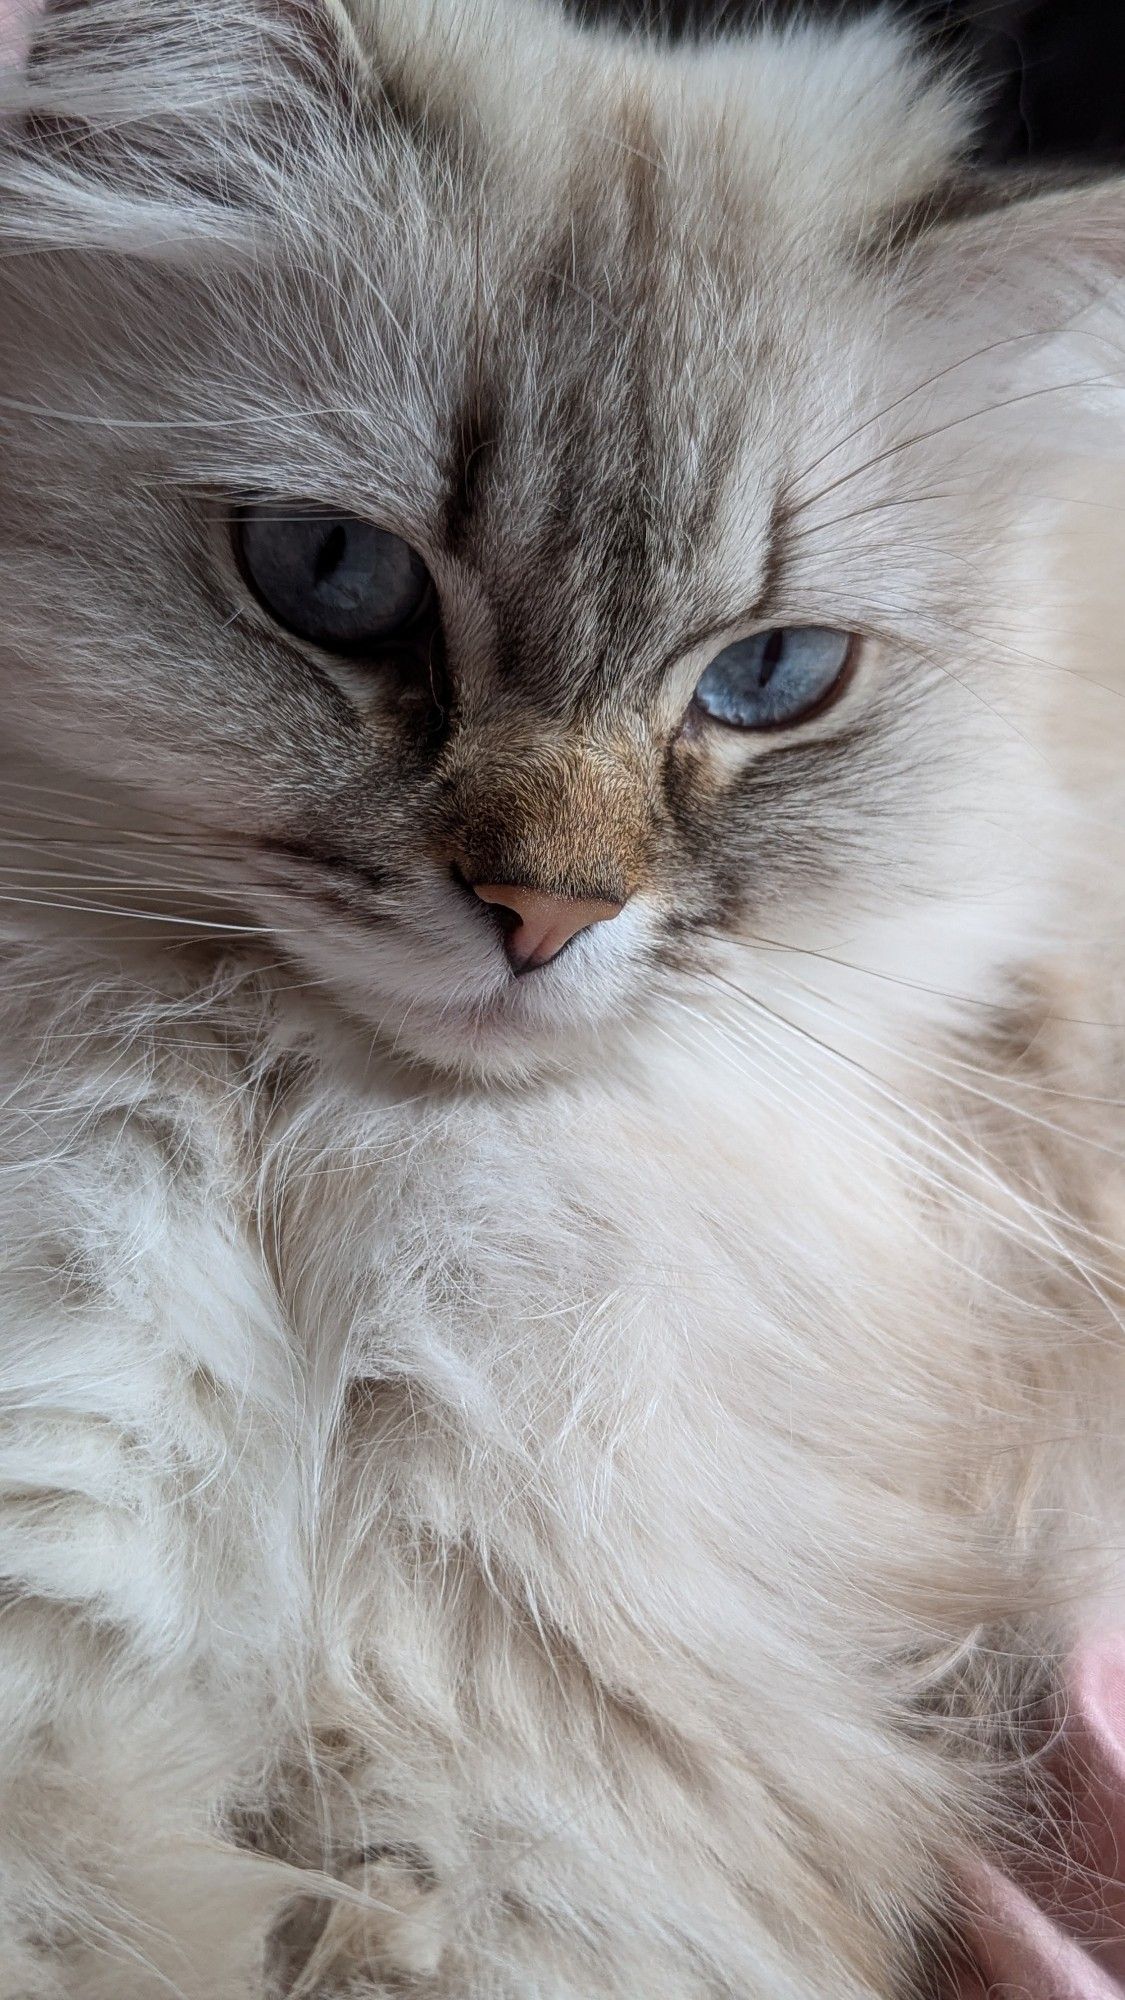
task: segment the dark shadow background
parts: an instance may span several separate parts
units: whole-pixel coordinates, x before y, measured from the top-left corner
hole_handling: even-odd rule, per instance
[[[935,43],[969,59],[982,80],[987,108],[980,157],[991,163],[1082,161],[1125,164],[1125,0],[899,0],[898,12],[916,19]],[[572,0],[586,16],[611,17],[633,24],[656,24],[673,35],[794,15],[853,16],[870,10],[870,0],[728,0]]]

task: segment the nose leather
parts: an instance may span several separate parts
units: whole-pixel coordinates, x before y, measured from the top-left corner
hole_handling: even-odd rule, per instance
[[[520,885],[471,884],[480,900],[512,913],[517,920],[504,937],[505,949],[514,972],[523,973],[548,963],[578,933],[596,923],[608,921],[620,914],[622,903],[609,900],[580,898],[551,894]]]

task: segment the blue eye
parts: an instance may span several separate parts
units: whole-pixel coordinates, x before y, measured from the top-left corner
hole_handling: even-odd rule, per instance
[[[332,652],[363,653],[402,635],[431,597],[432,583],[422,560],[404,540],[364,520],[322,512],[309,503],[281,502],[245,509],[235,527],[235,550],[243,574],[263,606],[288,630]]]
[[[735,728],[764,730],[793,724],[812,717],[844,682],[853,643],[853,634],[812,625],[769,629],[738,640],[719,653],[704,672],[695,690],[695,702],[712,718]]]

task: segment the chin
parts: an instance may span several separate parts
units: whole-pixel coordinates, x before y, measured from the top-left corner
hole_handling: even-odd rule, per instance
[[[551,1072],[583,1072],[603,1056],[610,1041],[616,1049],[639,1004],[636,996],[628,996],[616,980],[612,1003],[589,992],[579,995],[560,979],[560,971],[548,967],[525,978],[496,980],[478,994],[461,989],[443,994],[437,982],[420,977],[415,993],[404,993],[397,981],[389,991],[374,978],[358,977],[356,968],[313,964],[311,953],[301,954],[320,988],[328,987],[346,1017],[374,1037],[381,1050],[394,1061],[445,1074],[460,1081],[519,1085]]]
[[[397,928],[376,934],[329,922],[317,933],[288,934],[289,951],[320,995],[331,994],[343,1015],[369,1035],[392,1060],[446,1074],[463,1081],[518,1084],[550,1071],[582,1074],[612,1050],[619,1061],[628,1029],[644,1006],[648,979],[646,956],[633,938],[630,950],[607,951],[597,936],[578,938],[550,964],[516,978],[501,960],[482,962],[479,948],[440,935],[415,937]]]

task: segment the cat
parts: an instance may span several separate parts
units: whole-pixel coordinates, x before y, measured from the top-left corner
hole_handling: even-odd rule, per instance
[[[1120,620],[1122,181],[1046,186],[973,170],[974,96],[886,14],[669,46],[512,0],[81,0],[15,23],[0,98],[0,549],[3,558],[0,998],[0,2000],[361,2000],[896,2000],[936,1989],[967,1920],[973,1855],[1034,1838],[1035,1772],[1073,1632],[1117,1607],[1122,1540]]]

